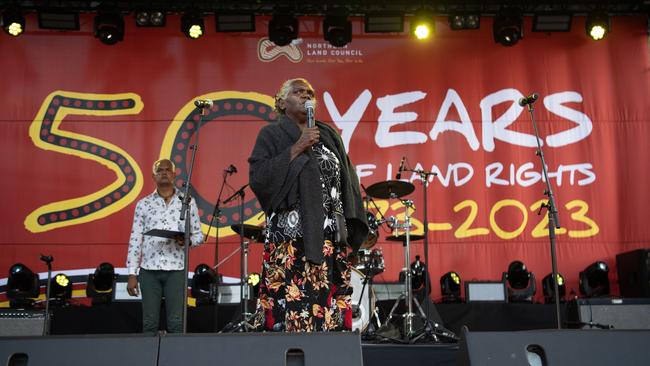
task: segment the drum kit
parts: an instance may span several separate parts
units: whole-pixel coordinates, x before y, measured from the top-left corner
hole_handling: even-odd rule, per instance
[[[352,297],[353,315],[352,329],[370,337],[378,335],[382,328],[388,326],[395,317],[403,318],[402,336],[408,343],[412,343],[427,336],[437,342],[441,336],[454,339],[455,335],[438,324],[428,319],[424,311],[413,293],[413,286],[419,279],[414,277],[415,273],[410,271],[411,247],[411,242],[415,240],[422,240],[424,235],[411,234],[411,215],[413,211],[413,200],[402,199],[413,192],[416,188],[411,183],[399,180],[391,180],[376,183],[364,189],[366,194],[365,205],[369,229],[369,234],[367,239],[353,258],[353,266],[351,274],[350,284],[353,289]],[[382,224],[387,224],[394,234],[384,238],[388,241],[401,242],[404,248],[404,269],[400,277],[403,281],[403,292],[396,301],[384,323],[381,322],[375,303],[372,281],[374,277],[384,272],[385,264],[382,249],[374,247],[379,239],[379,230]],[[405,213],[403,222],[399,222],[395,217],[385,218],[374,203],[373,199],[399,199],[405,207]],[[255,242],[264,243],[265,232],[263,227],[239,224],[230,226],[235,232]],[[405,305],[406,312],[402,314],[396,314],[397,307],[402,301]],[[420,318],[423,327],[416,330],[414,326],[414,318]],[[371,213],[369,206],[372,202],[378,214]]]
[[[446,330],[437,333],[438,324],[431,324],[413,293],[413,277],[415,273],[410,270],[411,250],[411,241],[420,240],[425,236],[411,234],[411,215],[413,211],[413,201],[402,198],[413,192],[415,188],[411,183],[399,180],[391,180],[377,183],[365,188],[367,210],[373,198],[384,199],[400,199],[405,209],[404,222],[399,222],[394,218],[387,219],[383,217],[379,220],[372,220],[376,216],[368,213],[369,226],[374,229],[383,223],[389,223],[389,227],[393,230],[393,235],[387,236],[385,240],[403,243],[404,253],[404,267],[402,272],[403,276],[403,292],[395,302],[384,324],[377,329],[378,333],[384,327],[388,326],[396,316],[401,316],[403,320],[403,327],[401,331],[402,338],[411,343],[428,335],[434,340],[438,340],[437,334],[447,334]],[[365,275],[371,277],[384,270],[383,258],[379,260],[370,255],[371,261],[367,261]],[[416,330],[414,326],[414,318],[420,318],[425,327]],[[404,314],[396,314],[397,306],[404,301],[406,310]],[[372,292],[372,280],[367,281]],[[366,328],[365,333],[372,333],[372,330]],[[414,304],[418,312],[414,314]],[[381,263],[380,268],[374,263]],[[372,239],[376,242],[376,238]]]

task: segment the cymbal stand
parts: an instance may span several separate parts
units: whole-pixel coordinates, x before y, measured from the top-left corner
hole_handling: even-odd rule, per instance
[[[404,250],[404,256],[406,273],[405,278],[404,291],[396,301],[393,306],[386,321],[387,325],[393,317],[395,311],[400,301],[404,300],[406,307],[406,313],[403,314],[403,335],[406,340],[410,340],[415,334],[413,327],[413,318],[415,315],[413,312],[413,304],[415,301],[420,312],[424,315],[420,306],[416,299],[413,297],[412,286],[412,274],[410,270],[410,231],[411,224],[410,215],[410,211],[413,207],[413,201],[409,200],[401,200],[405,207],[405,219],[403,224],[394,223],[394,229],[404,229],[405,233]]]
[[[245,188],[249,185],[247,184],[242,187],[230,197],[223,202],[226,203],[237,197],[239,197],[240,202],[239,206],[240,232],[240,267],[241,271],[240,278],[240,289],[241,321],[232,327],[226,326],[228,332],[247,332],[253,328],[251,324],[248,321],[251,315],[248,311],[248,303],[250,299],[250,287],[247,282],[248,272],[248,263],[249,241],[244,238],[244,220]]]

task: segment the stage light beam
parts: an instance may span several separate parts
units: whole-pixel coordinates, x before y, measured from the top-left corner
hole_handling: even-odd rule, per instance
[[[415,14],[411,21],[411,33],[419,40],[425,40],[430,38],[435,32],[435,24],[434,19],[432,15],[429,11],[423,9],[419,9]]]
[[[586,27],[586,32],[589,37],[596,41],[602,40],[607,36],[611,29],[610,17],[606,14],[601,12],[591,12],[587,17],[585,25]]]
[[[189,38],[193,39],[197,39],[201,37],[205,33],[205,29],[204,22],[203,18],[198,11],[187,11],[182,15],[181,20],[181,32]]]
[[[8,8],[3,12],[1,20],[2,20],[2,27],[5,32],[13,37],[17,37],[24,33],[25,29],[25,19],[23,15],[19,9],[15,8]]]

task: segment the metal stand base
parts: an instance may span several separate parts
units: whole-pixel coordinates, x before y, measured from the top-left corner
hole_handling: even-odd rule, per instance
[[[250,313],[242,314],[240,318],[244,318],[237,323],[233,322],[226,325],[219,333],[242,333],[251,331],[255,329],[252,324],[249,323],[250,319],[255,315]]]

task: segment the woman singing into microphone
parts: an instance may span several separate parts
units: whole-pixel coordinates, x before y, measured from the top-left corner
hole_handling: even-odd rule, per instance
[[[359,189],[359,181],[338,132],[328,125],[318,121],[311,128],[308,115],[313,118],[313,111],[307,111],[306,104],[308,108],[315,108],[315,91],[306,79],[292,79],[285,81],[276,96],[276,110],[279,116],[277,121],[261,128],[250,158],[250,184],[267,216],[267,231],[263,262],[262,280],[253,325],[260,330],[296,332],[350,330],[352,323],[349,250],[355,253],[368,234],[367,220]]]

